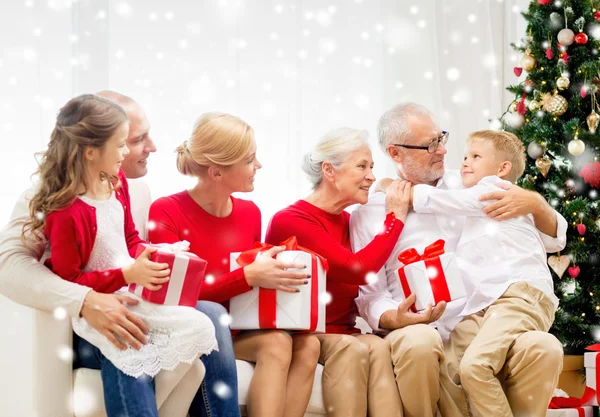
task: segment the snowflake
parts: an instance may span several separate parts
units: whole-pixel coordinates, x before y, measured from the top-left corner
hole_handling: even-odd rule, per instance
[[[437,277],[438,275],[438,270],[434,267],[428,267],[427,270],[427,275],[429,279],[432,279]]]
[[[467,18],[467,20],[471,23],[475,23],[477,20],[477,16],[474,14],[469,14]]]
[[[229,314],[225,313],[226,314],[222,314],[219,319],[219,324],[220,322],[221,326],[226,327],[230,326],[232,322],[232,318]]]
[[[58,307],[54,309],[53,313],[54,319],[59,321],[64,320],[67,316],[67,311],[65,308],[61,307]]]
[[[368,285],[374,284],[378,281],[378,277],[376,273],[372,272],[370,272],[366,274],[366,281]]]
[[[214,276],[209,274],[205,276],[205,280],[204,281],[209,285],[214,283],[215,282],[215,278]]]
[[[411,14],[415,14],[414,15],[418,14],[419,10],[419,9],[416,5],[412,5],[414,6],[411,6],[409,10]]]
[[[229,399],[232,395],[232,391],[231,389],[225,382],[221,381],[217,381],[214,385],[213,390],[218,397],[225,400]]]
[[[455,81],[459,79],[460,77],[460,72],[457,68],[453,67],[451,67],[446,71],[446,75],[449,81]]]
[[[494,236],[498,231],[498,225],[494,223],[488,223],[485,228],[485,233],[490,236]]]
[[[62,345],[57,348],[57,354],[60,359],[66,362],[72,362],[73,356],[73,351],[71,347],[64,345]]]
[[[332,301],[332,295],[328,292],[323,292],[319,294],[319,303],[327,305]]]

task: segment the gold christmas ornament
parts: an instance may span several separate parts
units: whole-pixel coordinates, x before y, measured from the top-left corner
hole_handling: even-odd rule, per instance
[[[548,258],[548,264],[560,279],[568,267],[570,265],[571,261],[569,257],[565,255],[557,256],[553,255]]]
[[[536,59],[530,54],[528,52],[521,60],[521,66],[524,70],[529,71],[533,70],[536,67],[537,63]]]
[[[509,110],[511,113],[515,113],[517,111],[517,107],[518,103],[515,101],[514,101],[510,104],[509,109]]]
[[[547,177],[547,175],[550,169],[552,163],[549,158],[545,157],[541,158],[536,159],[536,166],[540,172],[545,177]]]
[[[537,111],[540,107],[540,103],[538,101],[534,100],[531,100],[528,105],[528,109],[533,112]]]
[[[568,145],[568,149],[569,153],[575,156],[579,156],[580,155],[585,151],[585,144],[582,140],[578,139],[575,139],[570,141]]]
[[[542,98],[542,106],[544,110],[550,112],[554,116],[560,116],[564,114],[567,110],[568,106],[567,100],[559,94],[555,93],[553,95],[545,94]]]
[[[600,115],[599,115],[594,111],[596,110],[592,110],[592,113],[589,114],[586,119],[589,131],[592,133],[596,133],[600,120]]]
[[[566,90],[568,87],[569,89],[570,82],[569,78],[565,77],[566,76],[561,76],[561,77],[557,79],[556,84],[559,90]]]

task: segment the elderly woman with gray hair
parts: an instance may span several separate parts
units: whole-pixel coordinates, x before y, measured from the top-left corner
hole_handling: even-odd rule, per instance
[[[408,200],[402,191],[411,185],[405,181],[395,181],[390,187],[386,196],[386,217],[379,234],[364,249],[354,254],[351,249],[349,227],[350,214],[343,209],[354,204],[365,204],[368,200],[369,190],[374,181],[372,156],[366,131],[347,128],[340,128],[326,134],[312,151],[304,156],[303,168],[313,186],[312,194],[275,214],[267,230],[266,241],[275,245],[291,236],[296,236],[299,244],[323,256],[328,260],[327,289],[332,298],[327,307],[326,333],[317,335],[321,345],[319,362],[324,365],[323,388],[325,408],[330,416],[358,416],[384,417],[402,416],[402,407],[392,369],[389,343],[373,334],[362,334],[354,327],[357,311],[354,300],[358,293],[358,286],[367,284],[369,273],[378,271],[390,256],[403,228],[408,208]]]

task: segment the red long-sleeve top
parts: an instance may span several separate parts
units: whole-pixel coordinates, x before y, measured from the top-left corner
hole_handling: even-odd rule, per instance
[[[51,212],[47,215],[44,232],[49,242],[51,250],[51,256],[45,261],[45,265],[62,278],[90,288],[100,293],[111,293],[118,290],[126,285],[121,268],[104,271],[96,271],[84,272],[83,270],[89,261],[96,238],[97,224],[95,208],[78,198],[71,205],[64,209]],[[119,178],[122,186],[116,191],[116,197],[123,206],[125,216],[125,239],[130,256],[134,257],[138,245],[144,243],[137,231],[131,213],[130,201],[127,181],[123,171],[119,171]]]
[[[252,289],[247,282],[242,268],[230,272],[230,253],[244,251],[253,248],[254,242],[261,241],[261,216],[259,208],[251,201],[231,197],[233,207],[229,216],[221,218],[209,214],[193,200],[187,191],[158,199],[151,205],[149,215],[148,238],[151,243],[172,243],[183,240],[190,242],[190,251],[208,262],[205,279],[198,298],[222,303],[227,308],[229,299]]]
[[[269,225],[265,239],[267,243],[278,244],[291,236],[297,236],[298,244],[319,254],[328,260],[329,268],[326,287],[332,298],[326,309],[326,332],[349,334],[361,332],[355,327],[357,310],[354,300],[358,293],[358,286],[367,284],[366,275],[370,272],[377,272],[385,263],[391,254],[403,228],[403,223],[390,213],[386,218],[382,232],[375,237],[371,243],[357,253],[351,251],[349,228],[350,214],[345,211],[339,214],[329,213],[303,200],[300,200],[275,214]]]

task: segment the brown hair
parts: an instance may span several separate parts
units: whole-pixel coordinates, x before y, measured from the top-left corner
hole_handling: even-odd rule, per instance
[[[87,189],[85,177],[86,168],[84,153],[87,147],[102,148],[123,123],[128,121],[128,117],[122,108],[111,100],[90,94],[84,94],[72,99],[61,108],[57,116],[56,123],[51,135],[47,150],[39,154],[41,158],[38,169],[35,174],[39,175],[39,184],[35,193],[29,204],[31,218],[23,227],[23,234],[32,232],[38,240],[42,237],[37,232],[44,228],[46,216],[53,211],[64,209],[74,202],[82,188]],[[119,180],[114,175],[104,174],[114,188],[118,188]]]
[[[515,135],[507,131],[493,130],[480,130],[470,134],[467,140],[479,139],[492,145],[497,153],[497,157],[503,161],[511,161],[512,167],[505,179],[514,183],[523,175],[526,163],[525,148],[520,139]]]
[[[202,175],[208,166],[215,165],[227,167],[235,164],[246,156],[254,139],[254,129],[238,117],[223,113],[214,112],[204,114],[197,120],[190,138],[177,147],[177,169],[184,175],[198,177]]]

